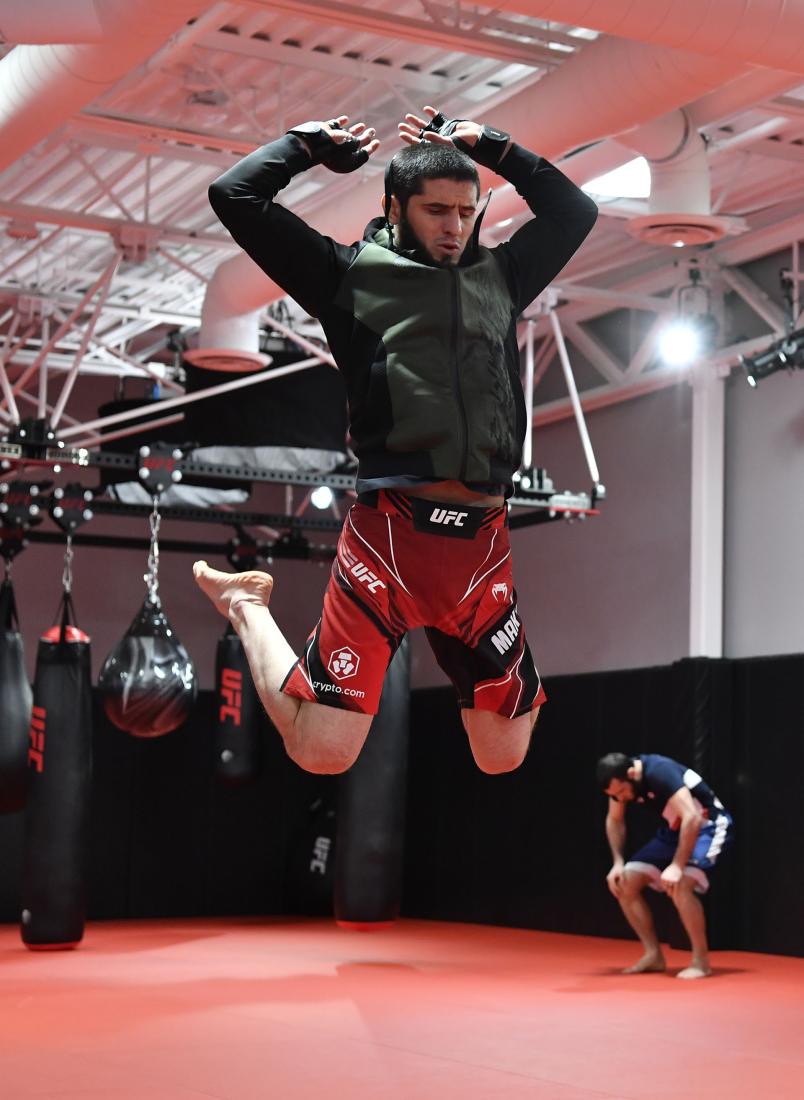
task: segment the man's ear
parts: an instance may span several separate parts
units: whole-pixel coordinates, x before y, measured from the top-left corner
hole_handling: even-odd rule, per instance
[[[395,225],[399,224],[400,220],[401,208],[398,198],[392,194],[391,201],[390,212],[386,210],[386,198],[384,195],[382,201],[383,210],[387,217],[390,224]]]

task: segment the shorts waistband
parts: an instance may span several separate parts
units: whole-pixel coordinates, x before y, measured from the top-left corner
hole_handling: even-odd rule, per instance
[[[481,531],[505,527],[508,523],[508,509],[506,505],[490,508],[483,508],[451,502],[443,502],[405,494],[394,490],[379,489],[358,494],[358,503],[389,515],[401,517],[410,520],[416,530],[435,535],[471,539]]]

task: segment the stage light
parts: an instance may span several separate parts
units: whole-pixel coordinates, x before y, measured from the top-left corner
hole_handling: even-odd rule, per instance
[[[747,382],[752,388],[756,388],[759,381],[780,370],[785,370],[791,373],[794,369],[804,370],[804,329],[791,333],[770,345],[766,350],[749,357],[740,356],[739,361],[745,373]]]
[[[324,510],[328,508],[332,505],[334,498],[332,490],[327,486],[320,486],[311,493],[310,501],[316,509]]]
[[[665,363],[672,366],[686,366],[694,361],[702,349],[701,335],[696,325],[691,321],[679,319],[671,322],[663,328],[659,336],[658,347],[660,356]]]

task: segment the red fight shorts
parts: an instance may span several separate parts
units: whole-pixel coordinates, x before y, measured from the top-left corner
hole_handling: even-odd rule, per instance
[[[489,509],[434,502],[387,489],[362,495],[351,508],[343,528],[325,597],[322,617],[281,689],[293,697],[366,714],[377,713],[385,670],[407,630],[423,625],[436,659],[457,690],[461,708],[488,710],[510,719],[526,713],[547,700],[518,616],[513,580],[506,506]]]

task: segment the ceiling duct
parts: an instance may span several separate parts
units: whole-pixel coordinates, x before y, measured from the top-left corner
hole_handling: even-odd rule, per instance
[[[96,7],[105,31],[101,41],[86,44],[18,45],[0,60],[0,173],[22,155],[154,53],[166,39],[206,6],[201,0],[98,0]],[[35,2],[26,7],[32,22],[40,6]],[[41,19],[42,34],[47,34],[44,12]]]
[[[744,231],[743,219],[713,215],[711,211],[711,186],[705,141],[692,124],[685,110],[677,110],[619,137],[619,142],[646,157],[651,168],[651,189],[648,214],[629,219],[627,229],[631,235],[648,244],[677,247],[710,244],[727,235]]]
[[[16,3],[12,1],[0,4],[0,42],[19,44],[85,43],[101,41],[104,31],[95,0],[34,0],[33,4]]]
[[[195,367],[210,371],[234,373],[245,373],[263,368],[271,362],[271,357],[259,351],[259,321],[261,307],[240,313],[241,303],[230,298],[231,281],[227,279],[225,270],[221,264],[211,278],[204,299],[198,345],[197,349],[189,350],[185,353],[185,359]]]

